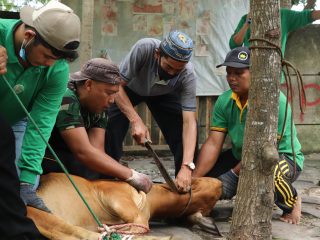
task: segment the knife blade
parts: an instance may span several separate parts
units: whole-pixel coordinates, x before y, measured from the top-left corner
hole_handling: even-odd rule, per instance
[[[177,192],[178,192],[178,190],[175,184],[175,183],[171,177],[168,173],[166,169],[158,156],[152,147],[149,141],[146,141],[145,144],[146,147],[152,155],[159,170],[166,183],[168,184],[172,191]]]

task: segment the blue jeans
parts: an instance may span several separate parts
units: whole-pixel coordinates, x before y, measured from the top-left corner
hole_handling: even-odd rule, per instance
[[[21,151],[23,140],[27,125],[27,118],[25,118],[21,120],[11,127],[14,133],[15,139],[15,150],[16,154],[15,163],[17,169],[18,175],[20,175],[20,171],[17,165],[21,155]]]
[[[23,140],[28,122],[28,118],[24,118],[18,122],[14,125],[12,127],[13,133],[14,131],[15,141],[15,150],[16,154],[15,163],[18,175],[19,177],[20,173],[20,170],[17,164],[20,158],[21,154]],[[34,187],[36,190],[39,184],[40,176],[38,174]]]

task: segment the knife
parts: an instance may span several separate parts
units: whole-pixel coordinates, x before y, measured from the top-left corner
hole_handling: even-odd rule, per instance
[[[166,183],[168,184],[172,191],[177,192],[178,192],[178,190],[175,184],[175,183],[168,173],[166,169],[162,163],[160,159],[152,147],[149,141],[146,141],[145,144],[146,147],[152,155],[159,170]]]

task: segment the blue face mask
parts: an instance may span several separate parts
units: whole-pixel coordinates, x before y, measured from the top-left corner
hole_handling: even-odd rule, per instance
[[[19,53],[19,55],[25,62],[26,60],[25,48],[23,48],[21,47]]]
[[[28,61],[27,60],[25,49],[30,43],[31,42],[34,37],[32,37],[32,39],[30,39],[25,45],[25,39],[24,39],[20,49],[19,51],[19,55],[24,61]]]

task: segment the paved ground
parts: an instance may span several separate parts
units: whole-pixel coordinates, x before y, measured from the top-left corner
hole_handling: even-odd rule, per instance
[[[273,214],[272,227],[273,239],[282,240],[309,240],[320,239],[320,154],[311,154],[306,156],[305,164],[305,168],[302,174],[295,183],[295,185],[299,193],[302,197],[302,214],[303,214],[300,225],[291,225],[278,220],[281,213],[280,209],[275,209]],[[196,228],[197,227],[190,228],[178,226],[177,224],[169,224],[162,222],[151,222],[151,233],[148,235],[157,236],[154,238],[148,238],[151,239],[182,240],[221,239],[225,239],[224,237],[216,238]],[[151,157],[145,156],[140,157],[134,156],[135,157],[126,156],[123,161],[133,168],[139,171],[151,175],[154,181],[160,182],[164,181],[153,162]],[[234,201],[224,201],[218,202],[212,214],[220,231],[225,237],[228,232],[230,227],[230,219],[232,212]],[[161,157],[162,161],[165,165],[168,171],[172,176],[174,175],[173,164],[173,159],[170,157]]]

